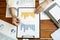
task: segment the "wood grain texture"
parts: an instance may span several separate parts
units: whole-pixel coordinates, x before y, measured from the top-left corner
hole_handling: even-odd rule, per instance
[[[0,7],[6,7],[6,2],[0,1]]]
[[[54,21],[48,20],[41,20],[40,23],[41,23],[40,25],[41,27],[42,25],[41,30],[56,30],[57,28],[57,26],[52,22]]]
[[[32,40],[52,40],[51,35],[50,37],[51,33],[53,33],[57,28],[57,26],[50,20],[40,20],[40,38],[38,39],[29,39]],[[12,18],[7,18],[5,17],[6,11],[6,0],[0,0],[0,19],[1,19],[7,22],[12,24]],[[39,4],[39,0],[36,0],[36,6],[35,4],[36,8],[37,8]],[[18,39],[21,40],[23,39]]]
[[[0,2],[5,2],[7,0],[0,0]]]
[[[6,8],[0,8],[0,15],[5,15],[6,11]]]

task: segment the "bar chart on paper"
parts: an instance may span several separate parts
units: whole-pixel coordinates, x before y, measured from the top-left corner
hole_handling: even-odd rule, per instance
[[[24,19],[25,19],[30,16],[31,17],[33,17],[34,19],[35,15],[34,12],[22,12],[22,15],[20,15],[24,17]]]
[[[29,8],[25,9],[21,9],[20,7],[19,12],[19,17],[21,22],[19,26],[18,25],[18,30],[17,37],[20,38],[39,38],[39,14],[35,14],[34,12],[34,8],[27,9]]]

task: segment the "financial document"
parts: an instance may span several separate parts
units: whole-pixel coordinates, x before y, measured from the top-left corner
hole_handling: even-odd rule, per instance
[[[21,22],[19,26],[18,25],[18,30],[17,37],[20,38],[39,38],[39,27],[40,29],[39,24],[39,14],[35,14],[34,12],[34,8],[30,8],[29,10],[29,8],[25,8],[24,10],[24,8],[20,8],[19,10],[19,14],[18,19],[19,17]]]

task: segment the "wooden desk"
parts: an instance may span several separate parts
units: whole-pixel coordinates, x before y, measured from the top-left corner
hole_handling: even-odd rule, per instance
[[[32,40],[52,40],[51,36],[50,36],[52,32],[54,32],[57,28],[55,24],[50,20],[40,20],[40,39],[29,39]],[[0,0],[0,19],[1,19],[12,24],[12,18],[7,18],[5,17],[6,13],[5,15],[6,11],[6,0]],[[38,3],[38,0],[36,0],[36,8],[39,4]],[[20,39],[18,40],[23,40],[21,39]]]

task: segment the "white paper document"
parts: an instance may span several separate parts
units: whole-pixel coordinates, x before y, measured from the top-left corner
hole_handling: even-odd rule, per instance
[[[20,38],[39,38],[39,27],[40,29],[39,24],[39,14],[34,14],[34,8],[32,8],[28,9],[30,8],[21,9],[20,7],[19,12],[19,17],[21,22],[19,26],[18,25],[18,30],[17,37]]]
[[[14,5],[14,8],[16,8],[23,7],[21,8],[26,7],[35,7],[35,0],[14,0],[16,1],[12,2],[14,4],[11,4],[11,1],[10,4],[11,5]],[[7,18],[11,17],[11,15],[9,7],[7,7],[6,10],[6,17],[9,17]],[[15,9],[14,12],[17,17],[17,10]]]
[[[35,7],[35,0],[20,0],[20,3],[19,7]]]
[[[44,12],[44,10],[48,8],[51,4],[50,2],[41,13],[40,11],[40,20],[49,20],[50,19]],[[39,0],[39,3],[46,1],[44,0]]]
[[[17,30],[16,26],[14,26],[2,20],[0,20],[0,40],[17,40],[16,35],[16,28]]]
[[[57,22],[60,18],[60,7],[57,5],[55,6],[51,9],[49,10],[50,14],[56,19]]]
[[[60,40],[60,27],[59,29],[52,33],[51,35],[53,40]]]
[[[40,20],[49,20],[50,19],[44,12],[44,11],[40,13]]]

